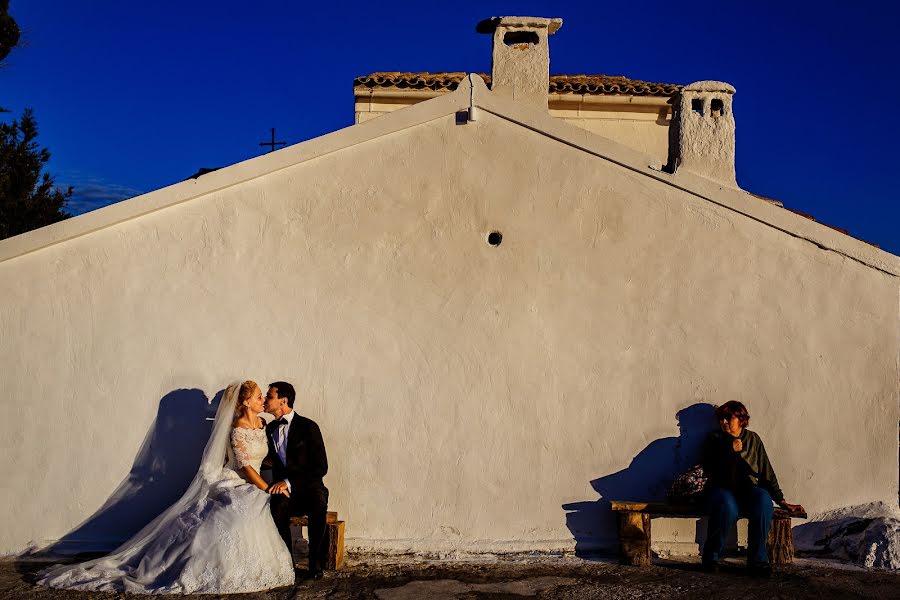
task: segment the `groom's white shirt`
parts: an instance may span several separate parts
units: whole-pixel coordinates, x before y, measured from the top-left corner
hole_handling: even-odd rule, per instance
[[[296,412],[292,410],[281,417],[288,422],[285,424],[279,424],[273,436],[273,440],[277,454],[284,465],[286,465],[286,444],[291,424]],[[291,486],[289,481],[285,480],[289,493],[291,490]]]

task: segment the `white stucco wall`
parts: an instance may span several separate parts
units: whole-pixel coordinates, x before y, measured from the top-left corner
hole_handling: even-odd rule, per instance
[[[595,113],[580,110],[577,115],[567,111],[550,111],[553,116],[591,132],[622,144],[649,156],[654,164],[665,164],[668,151],[669,116],[664,109],[662,117],[659,109],[644,112],[624,111],[618,112],[606,111]]]
[[[669,148],[669,128],[671,121],[671,106],[667,103],[669,98],[622,96],[596,96],[576,94],[551,94],[548,98],[549,112],[551,116],[638,151],[651,157],[655,163],[663,164],[667,163]],[[355,123],[362,123],[441,95],[441,93],[405,91],[375,94],[357,94],[355,108]]]
[[[572,548],[576,544],[563,505],[599,500],[590,482],[623,470],[653,441],[678,435],[675,412],[697,402],[745,401],[789,498],[814,512],[874,500],[896,501],[900,304],[897,277],[483,111],[476,122],[462,124],[451,114],[0,263],[0,389],[4,390],[2,518],[0,552],[13,553],[60,538],[100,508],[127,475],[166,394],[181,389],[202,390],[209,398],[236,377],[294,382],[300,411],[320,423],[329,453],[331,504],[347,522],[348,547],[399,550],[507,550]],[[602,524],[577,533],[583,548],[611,543]],[[659,540],[682,539],[664,526],[653,530]],[[504,233],[497,249],[484,241],[492,229]]]

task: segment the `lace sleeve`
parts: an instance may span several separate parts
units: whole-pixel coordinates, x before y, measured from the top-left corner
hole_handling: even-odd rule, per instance
[[[252,464],[251,456],[248,445],[248,441],[242,430],[233,427],[231,434],[231,445],[236,466],[239,469]]]

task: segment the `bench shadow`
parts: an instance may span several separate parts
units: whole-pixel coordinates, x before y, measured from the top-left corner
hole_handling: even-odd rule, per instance
[[[676,412],[675,417],[679,430],[679,436],[656,439],[635,456],[627,468],[591,481],[591,486],[601,496],[597,500],[568,503],[561,506],[566,512],[566,524],[576,542],[576,555],[588,558],[592,556],[607,556],[615,552],[618,545],[618,535],[616,518],[610,506],[610,500],[665,501],[668,487],[677,475],[699,462],[700,448],[707,434],[716,428],[715,406],[708,403],[696,403]],[[699,542],[703,533],[698,525],[697,536]]]
[[[212,429],[212,420],[224,391],[218,392],[210,403],[203,391],[196,389],[177,389],[161,397],[156,418],[145,438],[128,474],[104,504],[88,518],[54,543],[42,549],[27,551],[18,558],[25,560],[71,557],[81,559],[109,552],[131,537],[178,499],[185,491],[197,472],[204,449]]]

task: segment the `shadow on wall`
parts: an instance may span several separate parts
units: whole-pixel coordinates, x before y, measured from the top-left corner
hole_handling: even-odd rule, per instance
[[[565,504],[561,507],[566,511],[566,523],[576,542],[576,553],[580,555],[609,552],[617,547],[618,539],[616,519],[610,507],[610,500],[665,501],[668,487],[676,476],[699,462],[700,448],[707,434],[716,428],[715,405],[698,402],[679,411],[675,415],[679,428],[679,436],[655,440],[637,455],[626,469],[591,481],[591,487],[601,495],[599,500]]]
[[[166,394],[160,401],[157,416],[138,453],[130,472],[100,509],[57,542],[41,550],[37,554],[62,554],[69,555],[110,551],[135,534],[182,495],[197,472],[204,449],[212,429],[212,421],[206,419],[213,417],[223,392],[219,392],[210,404],[203,392],[197,389],[179,389]]]

